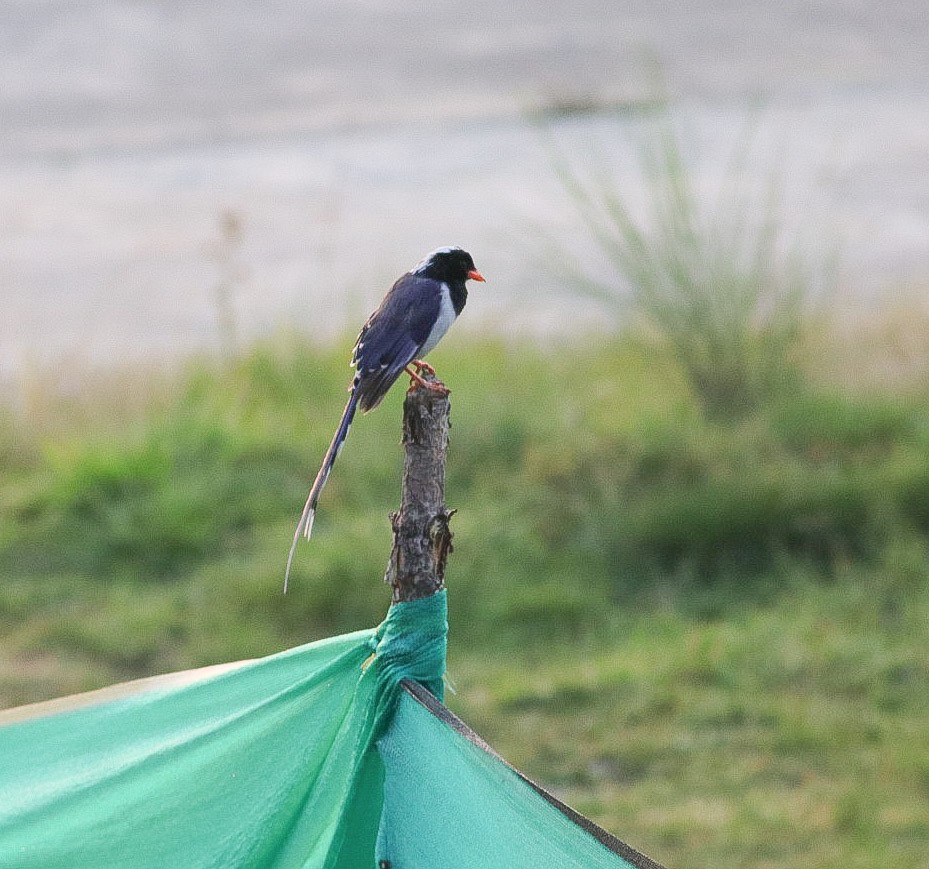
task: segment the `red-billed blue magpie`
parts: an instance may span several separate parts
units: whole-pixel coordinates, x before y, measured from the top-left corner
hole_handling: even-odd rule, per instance
[[[313,484],[295,532],[287,562],[284,587],[285,593],[296,548],[301,534],[309,540],[319,498],[348,433],[357,408],[366,413],[377,406],[400,375],[406,371],[412,379],[411,386],[417,385],[447,394],[448,390],[441,382],[423,380],[418,371],[436,372],[420,359],[434,348],[464,308],[467,297],[466,280],[484,281],[470,254],[459,247],[444,247],[434,251],[396,281],[381,303],[364,324],[355,343],[351,363],[356,372],[349,390],[350,394],[339,424]]]

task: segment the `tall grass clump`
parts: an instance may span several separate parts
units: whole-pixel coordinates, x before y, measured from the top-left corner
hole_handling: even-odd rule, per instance
[[[613,176],[601,168],[581,173],[571,161],[556,153],[554,166],[586,230],[608,265],[606,276],[595,276],[579,265],[570,274],[579,290],[608,305],[641,328],[642,334],[675,358],[709,417],[737,417],[755,408],[767,398],[795,384],[801,375],[799,361],[804,322],[810,311],[813,273],[798,249],[789,247],[779,217],[777,184],[771,181],[761,190],[746,177],[747,146],[741,147],[730,163],[714,196],[705,196],[687,163],[679,139],[669,123],[662,124],[643,148],[640,163],[646,205],[640,216]]]

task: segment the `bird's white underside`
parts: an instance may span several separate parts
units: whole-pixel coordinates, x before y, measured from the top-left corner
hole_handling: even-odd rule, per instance
[[[419,356],[424,356],[435,347],[456,319],[457,315],[452,302],[448,285],[444,281],[441,285],[441,297],[439,314],[433,327],[419,351]]]

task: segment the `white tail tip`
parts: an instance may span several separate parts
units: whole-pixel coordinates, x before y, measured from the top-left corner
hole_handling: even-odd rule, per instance
[[[311,536],[315,517],[315,510],[311,509],[307,515],[303,533],[305,539],[309,540]]]

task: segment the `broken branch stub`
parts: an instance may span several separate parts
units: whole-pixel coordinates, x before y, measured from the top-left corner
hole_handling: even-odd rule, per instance
[[[384,580],[392,586],[392,602],[406,602],[430,596],[444,587],[444,575],[447,558],[452,549],[452,535],[448,522],[455,511],[449,511],[444,502],[445,471],[449,429],[450,402],[447,395],[420,387],[407,394],[403,409],[403,434],[404,460],[400,509],[390,516],[393,532],[393,544]]]

